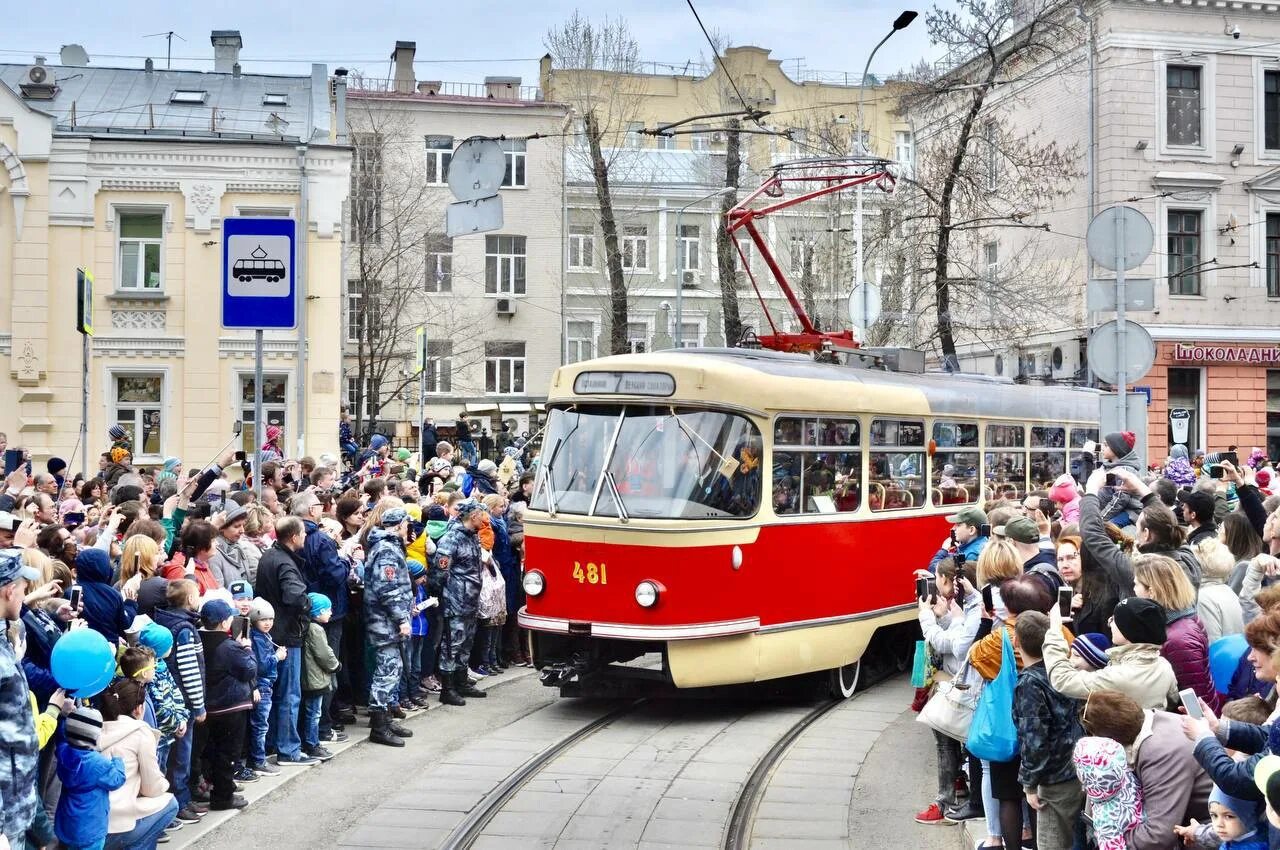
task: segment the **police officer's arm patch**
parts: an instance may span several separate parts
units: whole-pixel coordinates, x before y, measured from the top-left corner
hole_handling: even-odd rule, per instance
[[[437,561],[439,569],[443,571],[448,570],[450,563],[450,558],[446,555],[439,555]]]
[[[384,576],[386,580],[390,581],[395,579],[396,573],[394,566],[390,565],[384,568]]]

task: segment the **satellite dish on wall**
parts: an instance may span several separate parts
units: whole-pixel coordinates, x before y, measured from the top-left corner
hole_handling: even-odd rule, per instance
[[[496,195],[504,178],[506,170],[506,156],[498,141],[492,139],[472,138],[462,142],[453,153],[448,169],[447,182],[455,197],[461,201],[472,201]]]

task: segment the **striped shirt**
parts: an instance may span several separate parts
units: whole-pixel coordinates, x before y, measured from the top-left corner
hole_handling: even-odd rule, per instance
[[[193,631],[185,630],[181,634],[181,641],[175,649],[175,672],[183,693],[193,717],[205,712],[204,680],[202,659],[203,647],[199,638]]]

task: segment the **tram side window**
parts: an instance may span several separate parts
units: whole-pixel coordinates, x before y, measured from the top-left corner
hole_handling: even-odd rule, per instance
[[[870,477],[868,499],[872,511],[916,508],[925,505],[926,492],[925,481],[924,424],[918,421],[876,419],[871,423],[871,446],[879,450],[870,452]]]
[[[987,452],[985,456],[985,471],[990,499],[1008,499],[1020,501],[1026,496],[1026,452]]]
[[[1067,428],[1060,426],[1032,426],[1029,444],[1033,450],[1030,456],[1030,476],[1032,489],[1050,489],[1054,480],[1066,471],[1066,457],[1065,450],[1067,438]],[[1038,448],[1057,450],[1055,451],[1033,451]]]
[[[809,417],[785,417],[775,423],[772,476],[774,509],[779,516],[806,513],[831,513],[856,511],[861,505],[861,476],[860,425],[857,420]]]
[[[1070,433],[1070,442],[1069,469],[1071,473],[1077,480],[1081,480],[1082,456],[1082,449],[1087,441],[1098,442],[1099,438],[1099,429],[1071,428]]]
[[[977,501],[981,491],[979,473],[980,454],[976,451],[979,444],[979,426],[975,423],[959,423],[938,421],[933,424],[933,440],[938,449],[932,457],[932,499],[935,506],[972,503]],[[969,448],[975,451],[951,451],[958,448]]]

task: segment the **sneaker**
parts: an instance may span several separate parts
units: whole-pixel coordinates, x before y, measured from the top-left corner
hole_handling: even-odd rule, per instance
[[[157,845],[162,844],[166,844],[170,842],[170,839],[167,833],[162,833],[156,840]]]
[[[197,814],[202,816],[208,813],[209,809],[208,803],[197,802],[193,800],[188,806],[188,807]]]
[[[942,812],[940,807],[936,802],[929,805],[926,809],[916,814],[914,818],[915,822],[927,825],[938,825],[947,823]]]
[[[259,781],[259,777],[248,765],[242,767],[234,773],[233,777],[236,782],[241,783],[250,783]]]
[[[485,678],[487,674],[482,667],[477,668],[471,668],[469,671],[469,675],[473,682]]]
[[[219,811],[245,808],[248,804],[244,797],[237,795],[233,795],[229,800],[217,800],[211,802],[211,809]]]
[[[333,758],[335,755],[322,746],[315,747],[304,750],[305,754],[310,757],[321,762],[325,762]]]
[[[971,800],[962,805],[948,807],[944,813],[944,818],[948,821],[955,823],[966,821],[983,819],[985,817],[983,807]]]
[[[349,740],[349,736],[336,727],[331,732],[319,734],[319,740],[322,742],[329,742],[340,743]]]
[[[195,823],[201,820],[202,814],[196,812],[188,806],[180,809],[175,818],[187,823]]]
[[[251,770],[258,774],[270,776],[278,775],[282,772],[276,767],[267,762],[253,763],[248,765]]]
[[[175,817],[165,828],[166,832],[181,830],[185,825],[181,820]]]
[[[309,766],[319,763],[318,759],[312,758],[301,751],[297,757],[292,758],[282,755],[277,756],[277,765],[301,766]]]
[[[426,690],[432,693],[439,693],[441,689],[441,685],[436,676],[430,676],[425,680],[424,685]]]

